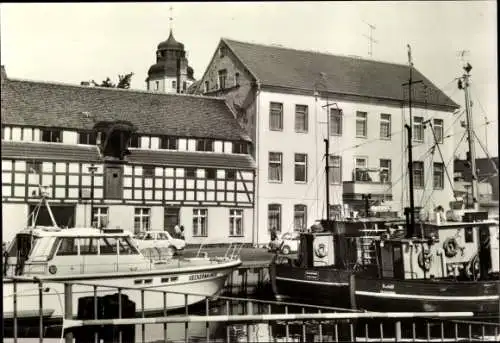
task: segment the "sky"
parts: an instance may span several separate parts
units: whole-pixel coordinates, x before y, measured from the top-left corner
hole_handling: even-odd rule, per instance
[[[156,45],[167,39],[171,25],[176,39],[184,44],[196,79],[201,78],[221,37],[244,41],[267,44],[278,44],[286,47],[361,57],[404,64],[408,61],[406,45],[411,44],[414,66],[460,105],[464,105],[464,93],[457,89],[455,78],[461,76],[463,61],[468,61],[472,65],[471,88],[472,108],[477,135],[491,156],[498,156],[497,1],[406,1],[400,2],[379,1],[375,2],[222,2],[184,3],[166,2],[144,3],[65,3],[59,4],[37,3],[0,3],[0,24],[1,64],[5,66],[8,77],[44,81],[51,81],[78,84],[84,80],[102,81],[109,76],[116,84],[119,74],[134,72],[130,88],[144,90],[148,67],[155,63]],[[371,58],[369,52],[370,28],[369,24],[375,26],[371,35],[377,42],[373,44]],[[478,157],[486,156],[479,144],[476,148]],[[457,151],[460,155],[467,148],[463,142]],[[460,50],[467,53],[462,61]]]

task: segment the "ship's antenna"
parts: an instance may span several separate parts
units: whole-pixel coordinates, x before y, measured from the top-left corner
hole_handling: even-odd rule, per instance
[[[369,36],[364,34],[362,35],[369,40],[369,49],[368,54],[371,58],[373,54],[373,43],[378,43],[378,41],[373,38],[373,30],[377,29],[376,28],[375,26],[365,21],[363,21],[365,24],[369,26],[370,32]]]

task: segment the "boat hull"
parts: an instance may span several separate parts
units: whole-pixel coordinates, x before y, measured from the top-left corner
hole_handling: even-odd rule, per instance
[[[277,299],[304,302],[310,304],[341,307],[349,307],[349,278],[351,273],[345,270],[326,268],[305,268],[282,264],[271,264],[270,271],[270,275],[273,291]]]
[[[111,275],[96,277],[87,277],[80,279],[73,277],[66,279],[42,279],[42,311],[44,317],[53,319],[62,318],[64,314],[64,282],[79,283],[72,286],[72,304],[73,316],[77,317],[79,299],[94,296],[94,285],[98,286],[96,295],[100,297],[117,293],[118,288],[121,288],[121,293],[127,296],[129,300],[135,303],[136,311],[139,315],[164,311],[164,292],[168,292],[166,298],[166,310],[172,310],[199,302],[208,297],[218,294],[222,289],[229,275],[240,265],[242,261],[231,261],[188,270],[174,269],[176,268],[140,273]],[[40,314],[39,295],[39,287],[37,283],[16,282],[17,291],[16,318],[21,319],[37,318]],[[14,315],[14,285],[12,280],[4,279],[3,286],[3,293],[4,297],[3,312],[4,319],[12,319]]]
[[[355,279],[355,294],[356,306],[361,309],[372,311],[410,312],[433,311],[439,312],[470,311],[477,315],[498,316],[500,304],[499,300],[500,280],[458,282],[443,280],[402,280],[370,278],[357,275]]]

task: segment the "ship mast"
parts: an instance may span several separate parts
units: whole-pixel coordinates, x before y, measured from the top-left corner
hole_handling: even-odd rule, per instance
[[[476,164],[475,145],[475,135],[473,131],[473,120],[471,104],[469,90],[470,82],[469,84],[470,72],[472,67],[468,62],[463,68],[465,72],[462,77],[458,81],[458,88],[464,90],[465,98],[465,105],[467,125],[468,144],[469,152],[468,160],[470,164],[472,181],[471,179],[471,188],[473,205],[473,209],[477,211],[478,209],[478,181]]]

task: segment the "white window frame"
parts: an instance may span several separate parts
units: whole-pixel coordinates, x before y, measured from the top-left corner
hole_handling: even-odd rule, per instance
[[[357,111],[356,114],[356,125],[355,129],[356,137],[359,138],[367,138],[367,112],[361,111]],[[363,134],[358,134],[358,124],[364,125],[363,126]]]
[[[392,160],[390,159],[381,159],[379,160],[380,172],[380,182],[385,184],[386,183],[391,183],[392,175]],[[384,171],[386,171],[388,176],[387,180],[382,180],[382,176]],[[387,165],[388,166],[383,166],[383,162],[388,162]]]
[[[433,128],[437,143],[443,143],[444,129],[444,122],[442,119],[436,118],[434,119],[433,120]]]
[[[205,208],[194,208],[193,211],[193,237],[208,237],[208,210]]]
[[[353,181],[358,182],[362,181],[366,181],[368,180],[358,179],[356,172],[359,169],[364,170],[364,174],[359,174],[363,176],[369,177],[367,170],[368,168],[368,157],[364,156],[355,156],[354,159],[354,170]],[[363,165],[358,164],[359,161],[357,160],[362,160],[364,161]]]
[[[268,181],[270,182],[277,183],[281,183],[283,180],[283,154],[280,152],[269,152],[268,156],[269,160],[268,169]],[[271,170],[274,166],[274,168],[279,168],[278,171],[278,179],[276,179],[272,178],[272,174]],[[276,154],[276,156],[279,156],[279,159],[272,160],[271,157],[272,154]]]
[[[295,204],[294,207],[294,215],[293,219],[294,231],[298,231],[305,230],[307,227],[307,205],[303,204]],[[298,225],[298,221],[302,221],[302,226]]]
[[[243,237],[244,235],[244,228],[243,213],[243,209],[238,209],[234,208],[236,209],[230,209],[229,212],[229,236],[232,237]],[[242,231],[238,233],[238,219],[240,223],[240,231]]]
[[[308,131],[308,105],[295,104],[295,132],[302,133],[307,133]],[[302,127],[299,127],[299,124],[301,124]],[[297,118],[300,117],[302,118]]]
[[[391,140],[391,114],[384,113],[380,113],[380,139],[385,140]],[[386,127],[386,134],[385,136],[383,132]]]
[[[284,110],[283,103],[275,102],[270,102],[269,113],[269,130],[272,131],[283,131],[283,112]],[[278,127],[274,127],[273,124],[273,114],[276,115],[280,114],[279,115],[279,123]],[[277,107],[279,107],[279,112],[277,108]],[[273,106],[275,107],[273,110]]]
[[[343,113],[342,109],[334,108],[330,108],[330,135],[333,136],[342,136],[343,132]],[[338,123],[338,125],[337,130],[335,130],[334,123]]]
[[[148,231],[151,230],[151,209],[147,207],[136,207],[134,210],[134,232]],[[136,219],[139,219],[138,224],[139,222],[139,227],[136,226]]]
[[[425,135],[424,134],[424,130],[423,126],[424,118],[419,116],[415,116],[413,119],[413,141],[418,142],[424,142]]]
[[[282,220],[282,204],[272,203],[268,205],[268,210],[267,208],[268,218],[268,230],[270,233],[273,228],[270,218],[271,214],[277,214],[277,224],[274,228],[275,228],[277,232],[281,232]],[[271,213],[271,207],[276,207],[272,211]]]
[[[307,154],[303,153],[295,153],[294,156],[294,179],[295,183],[307,183],[308,175],[308,167],[307,169],[308,162],[308,158]],[[304,170],[304,179],[302,180],[298,180],[297,177],[297,168],[301,168],[301,166]],[[297,161],[298,156],[299,157],[303,157],[305,159],[302,161]]]
[[[443,163],[435,162],[433,164],[433,189],[444,189],[444,174],[445,172]],[[441,169],[439,173],[436,172],[437,168],[435,167],[440,167]],[[438,177],[439,179],[436,178]]]
[[[338,155],[330,155],[329,158],[329,184],[341,184],[342,182],[342,157]],[[336,180],[334,177],[334,173],[335,169],[339,170],[340,179]]]
[[[95,227],[99,228],[108,226],[109,220],[109,209],[108,207],[98,206],[94,206],[93,209],[94,213],[92,213],[92,221],[91,225],[95,223]]]

